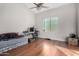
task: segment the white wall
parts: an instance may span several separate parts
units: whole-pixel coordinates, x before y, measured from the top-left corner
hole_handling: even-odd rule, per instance
[[[35,18],[34,14],[33,14],[22,4],[11,4],[13,3],[9,4],[5,3],[7,4],[0,4],[0,33],[13,32],[20,32],[27,29],[29,27],[34,25],[35,24],[34,21],[35,23]]]
[[[74,4],[67,4],[69,5],[65,5],[61,7],[50,10],[36,14],[36,27],[39,29],[40,33],[40,37],[45,38],[49,38],[57,40],[65,41],[65,38],[71,33],[75,33],[75,14],[76,10],[74,9],[76,9]],[[58,27],[55,31],[51,32],[44,32],[42,28],[42,21],[45,17],[46,18],[51,16],[55,16],[59,17],[59,22]]]
[[[76,33],[75,32],[75,5],[73,4],[66,5],[61,7],[50,10],[36,14],[37,15],[32,14],[32,12],[31,12],[22,4],[0,4],[0,33],[11,32],[20,32],[26,29],[31,26],[35,25],[35,22],[37,27],[40,31],[40,37],[44,37],[47,38],[45,37],[49,38],[63,41],[66,40],[64,38],[70,34],[72,32]],[[58,29],[52,32],[44,32],[42,29],[42,20],[47,17],[51,17],[49,16],[58,16],[59,18],[59,22]],[[36,19],[35,21],[35,17],[36,15]]]

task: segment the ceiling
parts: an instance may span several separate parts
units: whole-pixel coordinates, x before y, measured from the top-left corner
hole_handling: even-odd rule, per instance
[[[26,7],[30,10],[35,13],[38,13],[49,10],[50,9],[57,8],[67,4],[69,3],[44,3],[44,6],[48,6],[48,8],[43,8],[40,10],[35,9],[31,9],[29,8],[34,7],[36,6],[32,3],[25,3]]]

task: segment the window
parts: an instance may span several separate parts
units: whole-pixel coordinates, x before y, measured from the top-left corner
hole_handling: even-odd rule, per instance
[[[45,18],[43,21],[43,29],[45,32],[49,31],[53,31],[57,28],[58,24],[58,19],[60,18],[56,17],[48,17],[50,18]]]

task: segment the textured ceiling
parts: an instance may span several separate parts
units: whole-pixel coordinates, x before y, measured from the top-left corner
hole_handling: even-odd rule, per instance
[[[25,4],[28,9],[35,13],[37,13],[45,11],[53,8],[57,8],[67,4],[69,3],[44,3],[44,6],[48,6],[48,8],[43,8],[40,10],[35,9],[31,9],[29,8],[34,7],[36,6],[32,3],[27,3]]]

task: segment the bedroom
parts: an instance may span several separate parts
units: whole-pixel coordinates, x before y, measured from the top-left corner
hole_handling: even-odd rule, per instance
[[[27,32],[26,30],[30,31],[28,29],[28,28],[33,27],[34,27],[39,31],[38,36],[38,40],[34,40],[33,43],[34,46],[36,47],[35,45],[39,43],[42,43],[43,44],[43,42],[46,42],[46,46],[45,44],[44,47],[42,46],[42,48],[46,49],[49,45],[52,46],[48,43],[51,43],[48,41],[53,41],[55,45],[56,44],[62,46],[66,44],[63,43],[64,41],[65,42],[67,37],[71,34],[74,33],[72,34],[76,34],[77,37],[76,37],[78,40],[79,26],[78,28],[79,23],[78,25],[79,19],[78,21],[79,17],[78,19],[79,13],[79,8],[78,10],[79,4],[73,3],[44,3],[42,4],[48,7],[46,8],[37,9],[33,9],[31,8],[37,5],[33,5],[36,3],[0,3],[0,16],[1,14],[0,19],[0,32],[1,36],[3,35],[4,37],[4,34],[9,33],[6,35],[10,35],[10,37],[12,36],[16,37],[14,36],[23,36],[23,38],[25,38],[23,42],[20,41],[21,39],[19,41],[22,43],[16,44],[12,42],[14,41],[10,42],[9,41],[8,39],[7,41],[10,43],[7,43],[4,45],[4,42],[3,44],[1,40],[1,44],[0,46],[6,45],[10,45],[12,44],[16,45],[12,47],[12,45],[11,48],[8,47],[7,46],[5,50],[5,48],[5,46],[1,51],[6,51],[6,49],[8,49],[9,48],[10,50],[8,53],[4,52],[1,54],[4,55],[28,55],[30,54],[24,54],[14,53],[12,52],[16,49],[16,52],[20,52],[20,50],[21,48],[17,46],[25,45],[24,43],[28,43],[27,46],[27,47],[23,46],[22,46],[24,49],[33,44],[28,42],[28,37],[25,35],[26,33],[24,35],[23,31]],[[57,24],[55,24],[56,28],[54,29],[52,29],[52,25],[49,25],[53,23],[54,22],[49,22],[52,21],[50,19],[52,18],[57,19]],[[43,22],[44,19],[50,20],[50,21],[46,22],[49,24],[47,24],[49,28],[44,27],[46,26],[43,27],[42,25],[44,25]],[[67,51],[66,49],[62,47],[61,48],[59,47],[55,47],[61,50],[62,49],[64,50],[61,54],[61,52],[57,52],[60,53],[56,55],[64,55],[66,54],[63,54],[64,52],[65,51]],[[46,51],[47,51],[48,51],[47,54],[45,53],[46,56],[47,55],[53,55],[53,54],[48,52],[53,52],[54,51],[50,51],[46,50],[44,51],[42,51],[44,52],[40,54],[43,55],[44,55],[44,54],[42,54]],[[69,53],[70,52],[66,53],[69,55],[70,53],[70,57],[72,55],[79,55],[79,53],[75,54],[69,50],[71,52]],[[28,53],[29,51],[29,50],[33,48],[32,46],[32,48],[28,48],[27,51]],[[11,50],[13,47],[15,49],[13,50]],[[37,50],[35,51],[34,49],[33,51],[37,52]],[[77,47],[78,49],[76,50],[79,50],[79,48]],[[38,45],[40,45],[39,48],[41,45],[41,44]],[[39,49],[38,46],[37,49]],[[35,54],[31,54],[32,55],[36,54],[34,53]],[[10,53],[12,54],[7,54]],[[6,42],[6,40],[4,41]],[[57,43],[58,41],[59,43]],[[60,42],[62,42],[61,44]],[[71,49],[73,49],[72,47]],[[75,47],[74,49],[76,49]],[[30,53],[32,53],[31,51]],[[13,33],[15,34],[12,34]],[[41,40],[43,41],[40,41]],[[35,42],[37,43],[34,43]]]

